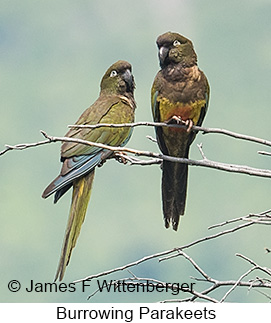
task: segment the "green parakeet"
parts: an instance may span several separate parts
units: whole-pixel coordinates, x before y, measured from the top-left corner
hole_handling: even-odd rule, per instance
[[[95,167],[100,164],[107,158],[112,155],[111,151],[91,146],[69,142],[64,142],[61,147],[61,156],[62,168],[60,174],[43,192],[42,197],[46,198],[55,192],[54,202],[56,203],[62,195],[73,186],[73,191],[70,212],[62,249],[58,268],[56,273],[55,280],[62,280],[71,256],[72,249],[74,248],[84,220],[90,196],[94,175]],[[76,123],[79,125],[88,125],[100,123],[129,123],[134,121],[134,114],[136,106],[134,95],[135,84],[131,65],[125,61],[118,61],[109,67],[101,81],[99,97],[89,108],[85,110]],[[82,139],[111,146],[121,146],[125,145],[131,136],[132,128],[127,127],[117,128],[102,127],[93,129],[81,128],[73,128],[65,135],[66,137]]]

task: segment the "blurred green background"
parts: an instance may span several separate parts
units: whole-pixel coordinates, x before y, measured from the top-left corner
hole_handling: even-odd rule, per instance
[[[98,96],[100,79],[107,68],[118,59],[125,59],[132,63],[137,86],[135,94],[138,106],[136,113],[136,121],[152,120],[150,106],[150,87],[159,66],[155,41],[158,35],[169,30],[179,32],[192,40],[198,55],[199,67],[207,74],[211,87],[211,97],[209,109],[204,125],[210,127],[219,127],[264,138],[270,140],[271,28],[271,0],[222,1],[210,0],[162,0],[36,1],[2,0],[0,6],[0,71],[1,111],[0,126],[1,150],[4,145],[38,141],[44,138],[38,133],[41,129],[52,135],[61,136],[66,133],[68,124],[73,124],[79,116]],[[270,208],[271,180],[200,168],[190,167],[187,208],[177,233],[164,228],[162,219],[160,189],[161,172],[159,167],[124,166],[112,160],[97,170],[90,203],[83,228],[63,281],[69,283],[77,279],[125,264],[151,254],[179,246],[218,231],[208,231],[207,226],[254,212],[260,212]],[[86,302],[86,297],[98,287],[95,281],[86,293],[28,293],[23,290],[32,279],[36,282],[52,282],[58,262],[71,199],[69,192],[55,206],[51,199],[41,199],[41,192],[60,170],[59,155],[60,143],[20,151],[9,152],[0,158],[1,175],[0,196],[0,258],[0,301],[5,302]],[[234,255],[239,252],[253,259],[261,265],[270,266],[270,254],[265,254],[264,247],[271,247],[269,226],[256,226],[185,250],[213,278],[224,280],[236,280],[251,266]],[[209,159],[270,169],[271,159],[256,154],[263,147],[217,135],[205,135],[199,134],[191,150],[191,158],[201,159],[196,143],[203,143],[204,152]],[[193,282],[189,276],[200,277],[186,260],[180,257],[164,262],[151,261],[130,269],[139,277],[149,277],[169,282]],[[170,294],[104,293],[92,297],[91,302],[151,302],[177,297]],[[152,128],[136,128],[128,146],[139,149],[158,151],[157,146],[146,139],[146,135],[155,136]],[[267,302],[267,298],[255,291],[240,288],[232,293],[227,300],[234,302]],[[17,293],[8,292],[7,283],[13,279],[19,280],[23,288]],[[125,271],[106,278],[115,279],[131,276]],[[211,296],[222,297],[227,289],[222,289]],[[196,283],[196,290],[202,290],[206,286]],[[262,274],[254,272],[249,278]]]

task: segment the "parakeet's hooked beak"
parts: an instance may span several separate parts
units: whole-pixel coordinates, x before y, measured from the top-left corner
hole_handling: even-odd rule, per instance
[[[128,91],[132,91],[131,92],[134,90],[135,86],[134,82],[134,78],[130,70],[128,69],[127,68],[123,74],[122,73],[123,79],[127,85]]]
[[[167,58],[169,50],[169,48],[162,46],[159,50],[159,54],[158,54],[160,62],[160,63],[161,68],[164,64],[166,58]]]

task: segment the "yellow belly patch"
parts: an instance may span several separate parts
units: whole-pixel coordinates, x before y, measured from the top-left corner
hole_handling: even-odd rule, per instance
[[[193,124],[197,124],[200,116],[201,110],[204,106],[205,106],[206,102],[205,100],[199,100],[194,102],[186,103],[185,104],[180,102],[174,103],[170,102],[168,99],[164,98],[158,98],[160,105],[159,104],[160,118],[161,122],[165,122],[169,120],[174,116],[179,116],[182,120],[187,121],[185,120],[191,119],[193,122]]]

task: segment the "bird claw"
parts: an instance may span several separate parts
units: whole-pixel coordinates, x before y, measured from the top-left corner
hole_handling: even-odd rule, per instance
[[[167,121],[168,124],[185,124],[183,125],[187,126],[187,132],[189,133],[191,130],[193,126],[193,121],[190,119],[184,120],[179,116],[174,115],[174,116],[170,117],[172,118]]]
[[[99,164],[98,163],[97,167],[101,167],[105,164],[106,160],[106,159],[102,160],[101,160]]]
[[[171,124],[181,124],[183,123],[183,119],[182,121],[181,117],[175,115],[171,117],[166,123]]]
[[[184,122],[187,127],[187,131],[189,134],[193,126],[193,121],[190,119],[189,119]]]
[[[124,156],[128,155],[127,154],[123,152],[116,152],[118,153],[114,153],[113,159],[114,158],[119,162],[125,164],[129,163],[128,162],[126,158]]]

